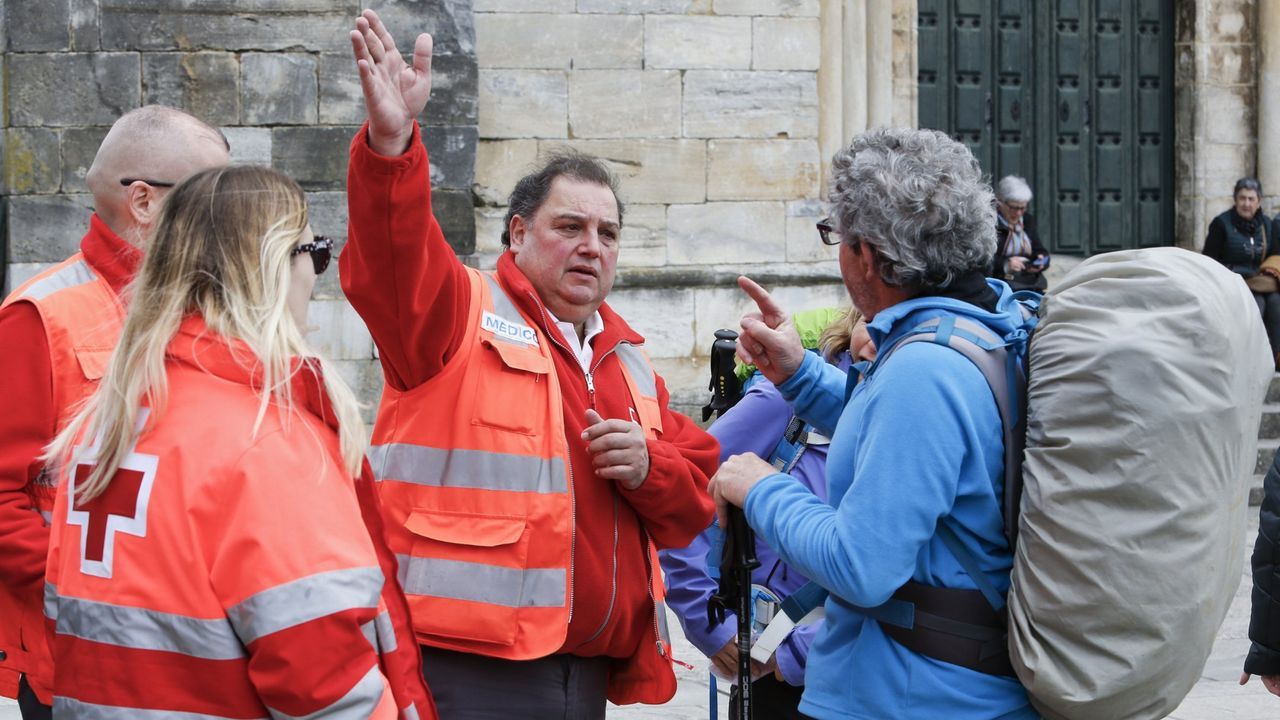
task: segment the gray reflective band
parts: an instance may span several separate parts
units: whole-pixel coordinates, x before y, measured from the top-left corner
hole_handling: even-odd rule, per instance
[[[227,614],[241,639],[247,645],[264,636],[320,618],[352,609],[377,607],[384,581],[381,570],[376,567],[359,567],[318,573],[259,592],[227,610]]]
[[[58,615],[58,598],[57,589],[54,584],[46,582],[43,591],[43,609],[45,617],[56,622]]]
[[[232,660],[246,657],[246,651],[226,618],[204,619],[140,608],[105,603],[71,597],[57,598],[57,634],[124,648],[172,652],[192,657],[214,660]]]
[[[545,458],[474,450],[456,449],[448,450],[404,443],[371,446],[368,455],[376,481],[394,480],[418,485],[536,493],[567,493],[567,480],[563,458]]]
[[[397,555],[404,590],[407,594],[451,599],[511,607],[561,607],[565,606],[567,574],[564,568],[522,569],[435,558],[425,558]]]
[[[487,273],[481,273],[488,285],[494,308],[494,314],[515,325],[525,326],[529,323],[520,313],[510,298],[491,274]],[[494,338],[501,341],[525,347],[525,343],[494,333]]]
[[[231,720],[224,716],[169,710],[159,710],[100,705],[79,701],[68,697],[56,696],[53,702],[53,717],[64,718],[76,718],[76,720]]]
[[[650,397],[657,397],[656,377],[652,367],[641,350],[632,344],[623,342],[617,346],[616,353],[626,369],[635,381],[641,394]]]
[[[421,720],[415,706],[411,704],[407,707],[401,710],[401,717],[405,720]]]
[[[24,291],[20,297],[33,300],[40,300],[55,292],[94,281],[96,276],[85,261],[80,260],[65,267],[33,283]]]
[[[664,601],[657,601],[655,605],[655,611],[658,622],[659,637],[665,643],[669,645],[671,642],[667,617],[667,607]]]
[[[367,720],[379,704],[385,690],[385,681],[376,663],[346,695],[327,707],[310,714],[301,716],[289,715],[268,707],[270,714],[276,720],[317,720],[321,718],[328,720]]]
[[[394,628],[388,611],[383,611],[373,619],[361,625],[362,631],[373,649],[380,654],[387,654],[395,651],[397,646],[397,640],[394,633]]]

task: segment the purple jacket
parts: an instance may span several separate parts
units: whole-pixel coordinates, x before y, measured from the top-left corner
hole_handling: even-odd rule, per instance
[[[699,535],[687,548],[661,551],[660,558],[667,585],[666,602],[678,617],[689,641],[709,658],[736,637],[736,616],[729,612],[723,624],[708,626],[707,601],[717,588],[717,583],[708,576],[706,558],[710,545],[710,529]],[[767,460],[773,452],[793,413],[775,386],[760,376],[739,402],[712,425],[709,431],[721,444],[721,462],[733,455],[751,452]],[[766,586],[782,599],[809,582],[807,578],[781,561],[776,552],[758,539],[756,551],[762,566],[753,573],[753,583]],[[809,647],[821,623],[798,627],[777,649],[778,666],[785,680],[793,686],[803,685],[804,669]],[[826,445],[807,446],[790,474],[809,488],[816,496],[825,501],[827,497],[825,479]],[[840,356],[839,368],[847,371],[850,361],[847,352]]]

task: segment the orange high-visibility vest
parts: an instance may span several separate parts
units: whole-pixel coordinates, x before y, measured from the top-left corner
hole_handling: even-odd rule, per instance
[[[535,322],[523,315],[493,276],[470,268],[470,315],[461,346],[436,377],[405,392],[386,385],[375,426],[370,456],[383,507],[389,543],[399,557],[401,581],[410,603],[415,631],[425,645],[513,660],[541,658],[562,648],[573,606],[572,545],[575,511],[560,391],[551,342]],[[642,349],[625,342],[616,348],[640,423],[650,439],[662,428],[655,373]],[[656,548],[648,542],[650,589],[655,605],[653,645],[643,644],[640,650],[664,661],[665,673],[643,679],[652,691],[675,690]],[[619,678],[631,686],[635,678]]]
[[[16,289],[0,306],[4,307],[17,302],[31,302],[41,317],[49,350],[54,407],[59,410],[56,430],[60,431],[97,387],[121,332],[125,311],[119,298],[107,281],[96,273],[80,252],[39,274]],[[6,657],[0,663],[0,695],[16,697],[20,674],[25,673],[34,692],[46,704],[50,701],[52,686],[52,661],[46,641],[41,607],[39,601],[15,597],[6,587],[0,586],[0,648]],[[49,521],[54,505],[54,483],[43,468],[32,468],[33,480],[26,485],[34,507]]]

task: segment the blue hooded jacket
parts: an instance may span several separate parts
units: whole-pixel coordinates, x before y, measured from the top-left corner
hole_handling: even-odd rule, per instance
[[[1003,530],[1000,498],[1003,484],[1003,434],[997,405],[982,373],[958,351],[923,341],[904,346],[859,384],[845,406],[845,374],[808,353],[797,373],[779,388],[798,414],[832,439],[826,467],[829,505],[788,475],[774,474],[756,484],[747,496],[745,510],[750,525],[785,561],[829,591],[825,620],[810,648],[801,711],[818,718],[987,720],[1037,718],[1018,680],[989,675],[920,655],[894,642],[858,608],[879,606],[909,579],[935,586],[971,589],[976,587],[935,533],[940,520],[950,517],[962,543],[973,553],[996,590],[1007,591],[1012,558]],[[948,315],[971,318],[1002,337],[1023,323],[1009,286],[994,280],[988,284],[1001,295],[995,314],[959,300],[939,297],[917,297],[881,311],[867,327],[878,348],[885,348],[925,320]]]

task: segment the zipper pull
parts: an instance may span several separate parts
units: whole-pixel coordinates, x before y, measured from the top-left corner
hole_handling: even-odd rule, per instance
[[[586,372],[585,377],[586,383],[589,394],[589,404],[592,409],[596,409],[595,398],[595,391],[593,379],[593,374],[590,372]]]

